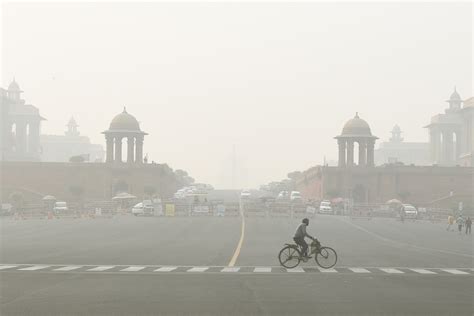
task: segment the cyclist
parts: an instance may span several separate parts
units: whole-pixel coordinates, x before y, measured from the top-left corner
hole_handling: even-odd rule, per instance
[[[309,224],[309,220],[308,218],[304,218],[301,223],[298,227],[296,231],[293,239],[297,245],[301,246],[302,248],[302,256],[304,260],[310,259],[311,258],[307,253],[308,249],[308,245],[305,240],[305,236],[313,240],[315,240],[315,238],[311,236],[306,232],[306,228]]]

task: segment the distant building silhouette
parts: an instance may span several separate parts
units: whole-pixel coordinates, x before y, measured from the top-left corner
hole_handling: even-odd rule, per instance
[[[79,126],[74,118],[72,116],[67,125],[67,129],[63,135],[41,135],[41,149],[42,147],[41,158],[42,161],[57,162],[68,162],[71,157],[78,156],[84,157],[85,161],[96,162],[103,162],[105,153],[102,145],[98,144],[92,144],[88,136],[80,136],[80,133],[78,129]]]
[[[22,91],[18,83],[13,79],[7,90],[0,88],[0,96],[2,111],[2,124],[1,128],[2,138],[2,159],[12,161],[40,161],[40,127],[41,121],[46,119],[40,116],[38,108],[30,104],[26,104],[25,100],[21,98]]]
[[[406,165],[410,165],[412,164],[421,166],[426,165],[431,165],[430,152],[430,146],[428,142],[405,142],[403,137],[401,128],[396,124],[391,131],[391,136],[388,142],[382,142],[377,150],[375,150],[375,159],[376,165],[379,165],[395,163],[402,163]]]
[[[455,89],[447,102],[449,106],[444,113],[433,116],[429,125],[424,126],[429,129],[430,137],[430,145],[431,159],[432,163],[446,166],[459,164],[465,166],[473,166],[474,134],[473,124],[474,120],[474,102],[472,97],[463,102],[459,94]]]

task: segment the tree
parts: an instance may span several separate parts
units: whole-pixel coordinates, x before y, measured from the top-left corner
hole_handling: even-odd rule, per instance
[[[24,198],[22,193],[20,192],[12,192],[9,197],[10,200],[16,212],[17,211],[21,211],[23,207]]]
[[[144,194],[149,197],[152,197],[157,191],[156,187],[155,187],[151,185],[146,185],[144,188]]]

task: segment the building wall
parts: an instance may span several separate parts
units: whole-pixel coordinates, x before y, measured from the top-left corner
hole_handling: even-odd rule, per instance
[[[376,165],[381,165],[389,163],[400,162],[408,165],[412,164],[420,166],[424,166],[432,164],[430,156],[430,147],[429,143],[398,142],[383,142],[378,149],[375,150],[375,161]]]
[[[404,202],[420,205],[427,205],[436,200],[450,196],[451,194],[471,196],[474,189],[473,184],[474,168],[458,167],[444,167],[432,166],[426,167],[404,166],[385,166],[387,167],[363,168],[353,168],[321,167],[322,178],[317,177],[315,172],[307,172],[302,175],[306,177],[306,181],[301,180],[296,184],[299,190],[306,193],[306,198],[322,199],[335,197],[333,192],[338,192],[340,197],[353,199],[359,203],[383,203],[394,198],[400,199]],[[322,195],[316,194],[312,188],[321,186],[323,190]],[[357,201],[357,190],[362,188],[362,198]]]
[[[69,160],[72,156],[83,155],[89,155],[89,162],[100,162],[104,161],[105,152],[102,146],[98,144],[91,144],[89,138],[85,136],[48,135],[41,135],[41,148],[42,146],[41,160],[47,162],[69,162]]]
[[[146,186],[153,186],[158,190],[158,194],[163,197],[170,197],[178,188],[178,184],[171,169],[165,165],[153,164],[146,164],[138,166],[128,166],[124,164],[115,166],[103,163],[63,163],[41,162],[4,162],[0,163],[1,177],[0,181],[3,199],[7,198],[13,191],[21,191],[27,199],[33,202],[38,201],[45,195],[53,195],[57,198],[66,200],[71,198],[70,186],[80,186],[85,190],[84,195],[87,199],[98,200],[107,200],[115,195],[114,188],[115,184],[120,181],[126,182],[130,186],[127,192],[142,198]]]

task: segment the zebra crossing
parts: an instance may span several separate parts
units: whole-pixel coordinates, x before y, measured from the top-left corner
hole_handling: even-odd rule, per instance
[[[240,267],[220,266],[170,266],[148,265],[69,265],[47,264],[0,264],[0,272],[20,272],[77,273],[118,273],[122,274],[133,273],[164,274],[177,274],[181,273],[192,274],[213,274],[217,273],[228,274],[283,274],[287,273],[296,274],[314,274],[335,275],[339,274],[370,275],[378,274],[389,275],[448,275],[459,276],[474,275],[474,268],[441,268],[399,267],[337,267],[329,269],[325,269],[318,267],[298,267],[291,269],[284,268],[279,266],[244,266]]]

